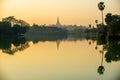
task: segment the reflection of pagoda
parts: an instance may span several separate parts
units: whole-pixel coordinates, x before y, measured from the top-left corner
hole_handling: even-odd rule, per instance
[[[62,41],[58,40],[56,42],[57,46],[57,50],[59,50],[60,42]]]
[[[60,25],[59,17],[57,17],[56,27],[61,28],[61,23]]]

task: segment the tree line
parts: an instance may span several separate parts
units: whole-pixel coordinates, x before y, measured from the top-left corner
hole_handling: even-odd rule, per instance
[[[25,21],[14,18],[14,16],[8,16],[10,17],[3,18],[1,22],[0,20],[0,36],[4,37],[3,36],[5,37],[8,36],[16,36],[24,34],[29,28],[29,24],[26,22]]]

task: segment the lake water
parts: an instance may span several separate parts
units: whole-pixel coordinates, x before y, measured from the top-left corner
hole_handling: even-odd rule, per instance
[[[15,51],[17,52],[13,55],[7,54],[6,55],[5,50],[0,50],[0,80],[119,80],[117,79],[120,75],[120,62],[118,61],[114,61],[110,63],[106,62],[105,58],[101,58],[104,57],[105,54],[101,55],[100,51],[102,51],[102,46],[97,46],[96,48],[96,41],[84,40],[77,40],[73,41],[69,40],[61,40],[63,41],[57,40],[59,41],[40,41],[34,44],[32,41],[27,42],[27,47],[23,46],[26,49],[20,49]],[[103,66],[104,66],[104,73],[100,75],[98,72],[98,67],[102,65]],[[14,48],[13,44],[12,47],[13,48]]]

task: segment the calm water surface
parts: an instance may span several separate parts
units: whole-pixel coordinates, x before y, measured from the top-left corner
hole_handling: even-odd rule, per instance
[[[81,40],[77,41],[53,41],[39,42],[35,44],[34,44],[31,42],[27,43],[29,44],[29,47],[22,51],[19,51],[14,54],[15,55],[10,55],[5,53],[4,54],[2,50],[0,50],[0,80],[117,80],[117,77],[119,77],[120,66],[120,62],[119,61],[117,62],[108,63],[104,60],[106,59],[104,57],[103,60],[102,66],[104,66],[105,70],[103,75],[100,75],[97,71],[98,68],[101,64],[102,58],[102,54],[98,51],[102,50],[102,46],[98,46],[98,49],[95,49],[96,45],[96,42],[92,42],[91,40],[91,46],[89,42],[90,41],[85,40],[79,41]]]

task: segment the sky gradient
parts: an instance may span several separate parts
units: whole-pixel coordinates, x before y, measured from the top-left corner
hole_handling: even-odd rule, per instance
[[[0,0],[0,11],[1,11],[0,15],[0,19],[9,16],[15,16],[16,18],[24,20],[31,24],[35,23],[40,24],[55,24],[56,22],[57,16],[59,16],[61,24],[67,24],[65,25],[71,24],[84,25],[86,26],[90,24],[95,25],[95,21],[96,19],[100,21],[98,22],[101,22],[101,13],[98,9],[97,5],[100,1],[104,1],[106,6],[104,11],[104,15],[110,12],[114,14],[120,14],[120,10],[119,7],[120,0]]]

